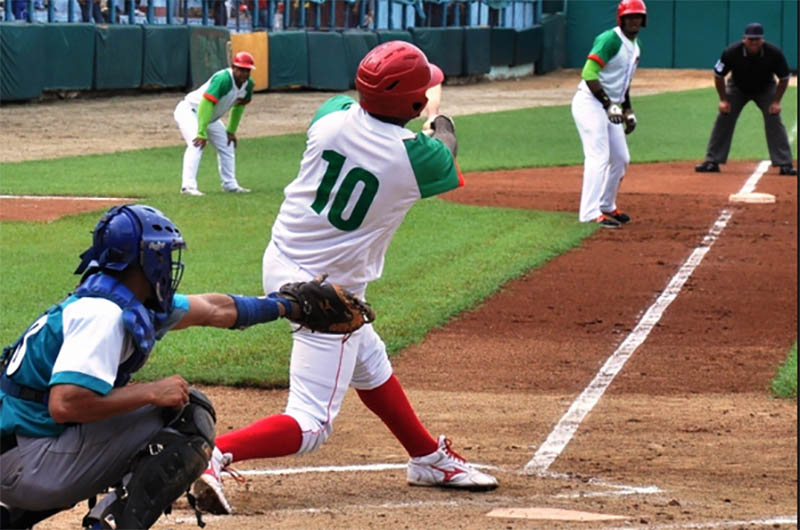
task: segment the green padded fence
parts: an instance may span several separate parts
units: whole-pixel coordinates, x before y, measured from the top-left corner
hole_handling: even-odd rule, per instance
[[[351,81],[349,74],[349,67],[346,59],[344,39],[341,33],[333,32],[321,32],[307,31],[309,75],[308,87],[324,90],[346,90],[350,87]]]
[[[798,2],[784,2],[783,6],[781,47],[790,68],[796,72],[798,68]],[[774,43],[778,42],[770,35],[768,39]]]
[[[44,65],[46,60],[44,41],[44,31],[43,26],[38,24],[26,25],[11,23],[0,23],[0,101],[28,100],[40,97],[45,79],[44,69],[34,65]]]
[[[515,36],[514,57],[512,63],[514,66],[526,64],[537,63],[542,59],[544,51],[544,31],[543,26],[537,26],[530,28],[516,31]]]
[[[95,63],[94,88],[98,90],[138,88],[141,84],[142,76],[143,31],[141,26],[135,25],[97,25],[95,33]]]
[[[614,27],[616,23],[616,7],[619,2],[588,0],[570,0],[568,9],[567,32],[567,65],[574,68],[583,66],[592,47],[594,40],[601,32]],[[643,30],[642,36],[644,37],[647,30]]]
[[[464,45],[463,58],[464,63],[462,70],[462,75],[476,75],[488,73],[491,68],[491,30],[488,28],[476,28],[466,27],[464,31],[463,41]]]
[[[680,35],[674,42],[674,57],[673,66],[680,68],[707,68],[711,77],[711,69],[720,56],[722,51],[728,44],[727,25],[721,22],[727,20],[728,11],[727,2],[721,2],[717,0],[697,0],[691,3],[683,2],[677,2],[675,7],[676,35]],[[658,45],[648,40],[643,46],[642,55],[649,53],[651,47]],[[641,31],[643,40],[650,28],[648,20],[648,27]],[[716,24],[709,24],[709,20],[721,21]]]
[[[229,48],[230,34],[227,29],[208,26],[189,26],[189,52],[190,84],[192,89],[196,88],[206,82],[213,73],[229,66]]]
[[[90,90],[93,85],[93,76],[95,52],[95,25],[88,23],[52,23],[44,26],[43,30],[45,53],[46,57],[45,61],[43,90]]]
[[[463,60],[463,45],[464,33],[462,28],[458,27],[450,28],[410,28],[414,44],[424,52],[429,61],[440,67],[446,76],[462,76]]]
[[[378,38],[378,42],[382,43],[394,40],[400,40],[413,43],[414,41],[413,37],[410,32],[406,31],[396,30],[378,30],[375,32]]]
[[[268,34],[269,70],[269,88],[273,89],[294,86],[309,86],[309,63],[307,39],[305,31],[282,31]]]
[[[641,57],[639,67],[666,68],[671,68],[674,61],[673,53],[674,49],[673,35],[675,0],[651,0],[647,2],[648,25],[640,33],[640,39]],[[682,34],[679,38],[683,38]]]
[[[142,87],[185,87],[189,85],[189,27],[180,25],[143,25],[144,38],[142,79],[141,83]]]
[[[491,57],[490,61],[492,66],[507,66],[512,64],[514,60],[514,56],[516,35],[516,30],[513,28],[503,28],[495,27],[491,29]]]
[[[566,17],[561,13],[543,16],[543,42],[541,58],[536,64],[535,72],[539,74],[543,74],[557,69],[565,65],[566,59]]]
[[[342,33],[349,78],[350,88],[354,88],[354,82],[357,69],[360,62],[367,53],[378,44],[378,37],[375,32],[357,31],[347,31]]]

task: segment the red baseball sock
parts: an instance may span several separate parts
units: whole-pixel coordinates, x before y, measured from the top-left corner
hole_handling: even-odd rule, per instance
[[[437,450],[438,443],[421,423],[396,376],[392,375],[383,385],[371,390],[357,390],[358,395],[364,404],[385,423],[389,429],[405,448],[410,456],[414,457],[427,455]]]
[[[301,448],[302,434],[300,427],[294,418],[283,413],[265,418],[245,427],[217,437],[216,442],[217,447],[224,453],[231,452],[235,461],[284,456],[294,454]]]

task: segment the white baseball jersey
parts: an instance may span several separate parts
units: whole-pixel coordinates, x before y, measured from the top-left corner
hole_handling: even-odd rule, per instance
[[[187,94],[184,98],[195,111],[203,98],[208,99],[215,104],[209,123],[213,122],[221,118],[239,99],[244,104],[250,103],[254,84],[253,79],[248,79],[242,86],[237,88],[233,76],[232,68],[226,68],[215,73],[205,83],[195,90]]]
[[[626,92],[629,88],[639,62],[640,54],[638,39],[631,40],[625,36],[621,29],[617,26],[602,33],[596,38],[588,57],[601,65],[602,69],[599,73],[599,80],[601,85],[611,101],[619,103],[624,100]],[[591,93],[584,80],[578,85],[581,90]]]
[[[307,131],[307,145],[298,175],[284,190],[285,198],[272,229],[272,241],[283,254],[299,266],[314,274],[329,273],[329,280],[346,286],[361,285],[381,277],[384,256],[392,237],[408,211],[417,200],[451,190],[464,184],[450,150],[441,141],[373,118],[348,96],[335,96],[321,106]]]

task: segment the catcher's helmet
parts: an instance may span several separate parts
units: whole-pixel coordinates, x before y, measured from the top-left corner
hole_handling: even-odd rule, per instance
[[[639,14],[643,16],[642,27],[646,27],[647,17],[646,7],[643,0],[622,0],[619,4],[617,10],[617,25],[622,27],[622,17],[628,15]]]
[[[255,68],[253,55],[248,52],[244,51],[240,51],[234,55],[233,59],[232,64],[237,67],[252,70],[256,69]]]
[[[357,70],[355,84],[360,97],[360,105],[366,111],[376,115],[411,120],[421,113],[428,101],[425,94],[427,89],[442,82],[444,75],[438,67],[430,63],[422,51],[412,44],[404,41],[390,41],[374,47],[361,61]]]
[[[182,277],[184,265],[181,261],[181,252],[186,246],[178,228],[160,211],[150,206],[133,204],[113,207],[101,217],[93,232],[93,245],[80,255],[82,261],[76,270],[75,274],[90,273],[100,270],[121,271],[133,263],[138,263],[153,288],[156,297],[154,309],[164,313],[170,309],[173,297]],[[173,260],[172,251],[178,251],[177,259]]]

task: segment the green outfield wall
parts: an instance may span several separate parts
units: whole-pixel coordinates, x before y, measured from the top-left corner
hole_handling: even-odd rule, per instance
[[[647,26],[639,35],[642,50],[641,67],[678,68],[712,68],[726,46],[741,39],[745,26],[751,22],[759,22],[765,27],[765,39],[781,48],[792,71],[797,71],[798,0],[646,0],[647,12]],[[615,26],[618,0],[567,0],[563,5],[567,16],[565,67],[580,67],[584,64],[594,39],[600,32]]]

